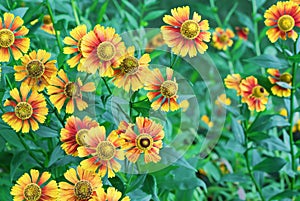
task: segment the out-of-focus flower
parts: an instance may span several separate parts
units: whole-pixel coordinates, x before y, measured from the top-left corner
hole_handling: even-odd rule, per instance
[[[106,191],[102,188],[98,188],[96,191],[96,196],[92,196],[94,197],[88,201],[130,201],[130,198],[127,196],[126,196],[121,199],[122,195],[122,193],[113,187],[108,187],[108,189]]]
[[[238,36],[240,38],[244,40],[248,40],[249,28],[247,27],[236,27],[235,30],[236,28],[236,33]]]
[[[23,53],[27,53],[29,49],[30,43],[30,39],[28,38],[24,38],[24,36],[28,34],[29,30],[24,26],[22,26],[24,22],[22,18],[18,16],[15,17],[14,14],[8,13],[4,13],[3,17],[4,21],[2,23],[2,18],[0,18],[0,62],[7,62],[10,60],[11,54],[12,53],[13,58],[16,60],[20,59],[23,55]]]
[[[266,33],[269,39],[272,43],[274,43],[280,38],[284,40],[288,39],[287,38],[287,37],[291,38],[295,41],[297,39],[298,35],[296,31],[293,29],[296,27],[300,27],[300,8],[298,4],[294,2],[290,1],[287,1],[283,2],[279,1],[276,5],[273,5],[265,12],[264,17],[267,19],[264,21],[265,25],[271,27]]]
[[[159,33],[152,38],[150,40],[147,44],[145,50],[148,53],[150,53],[155,49],[165,44],[165,42],[164,41],[161,33]]]
[[[220,94],[222,95],[218,96],[217,100],[215,100],[215,104],[220,107],[222,107],[222,105],[230,105],[231,103],[231,99],[226,97],[226,94]]]
[[[219,27],[217,27],[214,32],[212,38],[213,46],[218,49],[221,50],[227,50],[227,48],[232,46],[233,44],[233,40],[231,39],[235,36],[232,30],[228,29],[225,30]]]
[[[279,112],[279,114],[285,117],[289,116],[288,115],[288,113],[286,109],[285,108],[281,108]]]
[[[232,75],[227,75],[227,76],[224,80],[225,86],[230,89],[235,89],[237,91],[237,95],[240,95],[241,93],[240,84],[242,79],[241,78],[240,74],[230,74]]]
[[[55,31],[52,20],[51,19],[50,15],[45,15],[43,18],[43,25],[41,27],[42,30],[52,35],[55,35]]]
[[[224,162],[220,162],[219,167],[222,174],[229,174],[230,172],[225,163]]]
[[[203,115],[201,118],[201,119],[209,128],[213,127],[214,123],[210,121],[210,119],[207,115]]]
[[[293,133],[300,132],[300,118],[294,125],[292,129],[292,131]]]
[[[290,73],[286,72],[281,74],[278,69],[268,69],[267,71],[271,76],[268,77],[269,81],[273,84],[275,84],[271,89],[272,93],[280,97],[289,97],[291,93],[291,91],[289,88],[285,88],[281,86],[280,86],[276,83],[283,82],[291,86],[292,79],[292,75]]]
[[[188,100],[184,100],[179,103],[179,107],[181,108],[183,112],[186,112],[189,107],[190,104]]]
[[[56,61],[57,60],[49,60],[51,55],[51,54],[47,52],[44,50],[39,50],[36,52],[35,50],[26,55],[24,55],[21,59],[22,63],[21,67],[17,65],[13,67],[16,72],[14,75],[16,81],[23,81],[27,85],[34,91],[39,90],[37,91],[42,91],[47,86],[48,86],[51,79],[56,76],[57,72],[57,69],[55,65]]]
[[[179,7],[171,10],[172,15],[164,15],[163,21],[169,25],[161,27],[161,31],[165,42],[169,47],[171,47],[173,52],[178,55],[185,56],[189,53],[189,57],[193,57],[197,55],[197,51],[202,54],[209,48],[205,42],[210,42],[211,35],[209,31],[209,24],[207,20],[202,20],[201,22],[201,17],[198,13],[194,12],[192,19],[189,19],[190,11],[190,6],[185,6],[183,7]]]
[[[298,4],[300,4],[300,0],[289,0]]]

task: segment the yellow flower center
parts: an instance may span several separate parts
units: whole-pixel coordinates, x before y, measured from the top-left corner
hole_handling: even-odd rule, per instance
[[[122,72],[128,74],[133,74],[138,71],[139,64],[138,60],[135,57],[130,56],[126,57],[121,63],[120,66]]]
[[[280,79],[280,81],[288,83],[291,83],[292,79],[292,75],[286,72],[282,74],[279,79]]]
[[[43,74],[45,70],[45,66],[44,65],[41,61],[37,60],[33,60],[29,62],[26,67],[29,77],[38,78],[40,78]]]
[[[294,28],[295,24],[295,22],[294,18],[289,15],[284,15],[279,18],[277,23],[280,30],[286,32],[290,31]]]
[[[221,43],[225,43],[228,42],[229,38],[227,34],[226,33],[222,33],[219,38],[219,41],[220,39]]]
[[[88,181],[82,180],[80,181],[75,184],[74,191],[75,195],[78,199],[75,200],[86,200],[90,198],[91,196],[93,191],[91,183]]]
[[[199,35],[200,31],[200,26],[193,20],[187,20],[181,25],[180,30],[180,32],[183,37],[187,39],[191,39],[190,40],[194,39]]]
[[[70,82],[66,84],[64,90],[65,95],[70,98],[72,98],[72,97],[77,95],[79,92],[79,88],[74,82]]]
[[[137,146],[139,149],[144,151],[147,150],[151,149],[151,148],[153,144],[153,139],[151,135],[144,133],[142,134],[141,134],[137,137],[136,142]]]
[[[24,188],[24,192],[23,192],[25,199],[26,200],[31,201],[35,201],[39,200],[39,197],[40,199],[42,193],[41,190],[40,186],[39,186],[35,183],[31,183],[29,184]]]
[[[33,113],[33,109],[31,105],[29,103],[25,102],[20,102],[16,105],[15,110],[15,115],[20,119],[25,120],[29,119],[32,115]]]
[[[46,25],[48,25],[52,23],[51,16],[49,15],[45,15],[43,18],[43,23]]]
[[[11,30],[7,29],[1,29],[0,32],[0,47],[4,47],[7,48],[9,47],[14,43],[15,39],[14,33]]]
[[[168,81],[164,81],[161,86],[160,89],[162,95],[168,98],[170,98],[176,95],[178,90],[178,85],[175,81],[167,80]]]
[[[265,90],[264,88],[260,86],[255,86],[257,87],[254,87],[252,91],[252,95],[257,98],[260,98],[264,96]]]
[[[79,52],[81,52],[81,50],[82,38],[78,41],[78,43],[77,45]]]
[[[109,41],[105,41],[105,42],[100,43],[98,47],[97,48],[97,52],[98,58],[104,61],[108,61],[112,59],[115,56],[116,52],[115,46],[110,42]]]
[[[82,146],[86,145],[85,140],[86,135],[87,137],[88,131],[87,129],[82,129],[80,130],[76,133],[76,142],[81,146]]]
[[[116,151],[115,147],[111,142],[107,141],[103,141],[99,143],[96,149],[96,155],[102,160],[109,160],[113,158],[114,156]]]

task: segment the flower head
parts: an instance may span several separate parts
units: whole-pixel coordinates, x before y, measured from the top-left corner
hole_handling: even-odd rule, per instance
[[[14,185],[11,190],[10,195],[14,196],[14,200],[39,201],[56,201],[58,196],[58,189],[56,181],[52,180],[50,180],[51,174],[48,172],[44,172],[40,175],[39,171],[34,169],[30,169],[30,174],[26,173],[21,176],[17,181],[17,184]]]
[[[20,86],[21,97],[17,88],[12,89],[10,92],[12,99],[8,99],[4,102],[4,106],[12,106],[15,110],[12,112],[8,112],[2,115],[2,119],[9,125],[17,132],[21,131],[23,133],[29,133],[30,128],[34,131],[38,130],[39,127],[38,122],[42,123],[46,120],[46,116],[48,113],[48,109],[46,105],[45,97],[41,94],[34,91],[30,94],[30,88],[22,83],[21,88]]]
[[[159,151],[163,145],[162,139],[164,138],[164,133],[162,125],[159,124],[147,118],[141,117],[137,117],[136,120],[137,133],[133,127],[128,127],[125,133],[123,133],[119,136],[125,141],[122,145],[122,149],[126,150],[126,156],[128,160],[134,163],[137,161],[142,153],[144,154],[144,159],[145,163],[153,162],[156,163],[162,159],[159,155]]]
[[[15,17],[14,14],[8,13],[4,13],[4,22],[2,22],[2,18],[0,18],[0,62],[8,62],[10,58],[10,50],[12,54],[14,59],[17,60],[23,56],[23,53],[27,53],[28,50],[30,45],[30,39],[28,38],[24,38],[24,36],[28,34],[29,30],[24,26],[22,26],[24,22],[22,18],[18,16]]]
[[[83,100],[82,96],[82,92],[91,92],[95,91],[95,86],[93,82],[90,82],[83,85],[83,84],[80,78],[76,79],[78,80],[74,82],[69,81],[69,80],[65,72],[62,69],[58,72],[58,76],[54,78],[50,81],[50,86],[47,87],[48,93],[50,96],[50,100],[57,109],[59,113],[64,104],[67,99],[68,99],[66,107],[66,113],[70,114],[74,113],[74,104],[76,105],[78,110],[81,111],[87,108],[88,104]]]
[[[127,196],[126,196],[121,199],[122,195],[122,193],[118,191],[118,190],[113,187],[108,187],[108,189],[106,191],[102,188],[98,188],[96,191],[96,196],[92,196],[94,197],[88,201],[130,201],[130,198]]]
[[[227,76],[224,80],[225,86],[230,89],[235,89],[237,91],[237,95],[240,95],[241,94],[240,83],[242,79],[241,78],[240,74],[230,74],[232,75],[227,75]]]
[[[236,27],[235,30],[236,28],[236,32],[238,36],[238,37],[244,40],[248,40],[249,28],[247,27]]]
[[[285,88],[277,84],[281,82],[288,84],[290,87],[292,80],[292,76],[291,74],[287,72],[283,73],[280,73],[278,69],[268,69],[267,71],[271,76],[268,77],[268,78],[271,83],[271,84],[275,84],[271,89],[272,93],[280,97],[289,97],[291,93],[291,91],[289,88]]]
[[[52,35],[55,35],[55,31],[52,20],[51,21],[51,16],[49,15],[45,15],[43,18],[43,24],[41,28],[44,31]]]
[[[201,119],[209,128],[213,127],[214,123],[210,121],[210,119],[207,115],[203,115],[201,118]]]
[[[267,19],[264,21],[265,25],[271,27],[266,33],[269,39],[273,44],[275,42],[280,38],[286,41],[287,37],[291,38],[295,41],[297,39],[298,35],[296,31],[293,29],[296,27],[300,27],[300,8],[298,4],[294,2],[290,1],[287,1],[283,2],[279,1],[276,5],[273,5],[265,12],[264,17]]]
[[[165,42],[164,41],[161,33],[159,33],[152,38],[150,40],[147,44],[145,50],[148,53],[152,52],[155,49],[165,44]]]
[[[288,113],[287,109],[283,108],[281,108],[279,112],[280,115],[284,117],[288,117]]]
[[[63,143],[61,146],[64,151],[68,154],[70,155],[77,156],[78,154],[77,147],[82,146],[86,145],[85,140],[87,134],[89,129],[100,125],[97,122],[86,116],[82,120],[77,117],[73,116],[72,116],[67,119],[65,127],[61,129],[60,135],[60,139]]]
[[[34,91],[39,90],[37,91],[42,91],[47,86],[48,86],[51,79],[56,76],[57,72],[57,69],[55,65],[56,61],[57,60],[49,60],[51,55],[51,54],[47,52],[44,50],[39,50],[36,52],[35,50],[26,55],[25,55],[21,58],[22,64],[23,65],[18,66],[14,66],[14,70],[16,71],[15,76],[15,80],[18,81],[23,81],[27,85]]]
[[[233,40],[231,39],[235,36],[232,30],[228,29],[224,30],[221,28],[217,27],[215,30],[215,31],[212,38],[213,44],[214,47],[220,50],[225,50],[228,48],[226,47],[231,47],[233,44]]]
[[[217,100],[215,100],[215,104],[220,107],[223,105],[230,105],[231,103],[231,99],[226,97],[226,94],[220,94],[222,95],[218,96]]]
[[[175,8],[171,10],[172,15],[165,15],[163,20],[168,26],[162,26],[161,30],[165,43],[170,47],[171,47],[173,52],[178,55],[185,56],[189,53],[189,57],[193,57],[197,55],[197,51],[202,54],[209,48],[205,42],[209,42],[211,35],[209,31],[209,24],[207,20],[202,20],[201,22],[201,17],[198,13],[194,12],[192,19],[189,19],[190,11],[189,6]]]

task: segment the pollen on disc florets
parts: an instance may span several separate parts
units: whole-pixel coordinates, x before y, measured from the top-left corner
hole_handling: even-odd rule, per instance
[[[144,133],[142,134],[141,134],[137,137],[136,142],[137,146],[139,149],[145,151],[143,150],[148,150],[152,147],[153,143],[153,139],[151,135]]]
[[[168,98],[170,98],[176,95],[178,90],[178,85],[175,81],[169,80],[165,81],[164,81],[161,86],[160,89],[162,95]]]
[[[277,23],[280,30],[286,32],[290,31],[294,28],[295,24],[295,21],[293,17],[289,15],[284,15],[279,18]]]
[[[90,198],[92,194],[93,191],[91,183],[88,181],[82,180],[80,181],[75,184],[74,191],[75,196],[80,200],[85,200]]]
[[[122,72],[128,74],[135,74],[133,73],[137,72],[139,66],[139,62],[138,61],[135,57],[131,56],[128,56],[121,62],[120,67]]]
[[[65,95],[70,98],[71,98],[77,95],[79,91],[79,87],[75,84],[77,83],[71,82],[70,82],[66,84],[64,90]]]
[[[113,158],[114,156],[116,151],[115,147],[111,142],[107,141],[103,141],[99,143],[96,149],[96,155],[102,160],[109,160]]]
[[[9,47],[13,44],[14,44],[15,38],[14,34],[11,30],[7,29],[1,29],[0,32],[0,47],[8,48]]]
[[[31,183],[27,185],[24,190],[23,195],[24,193],[24,198],[29,201],[36,201],[40,199],[41,195],[41,189],[39,185],[38,187],[38,185],[34,183]]]
[[[16,105],[15,110],[15,115],[20,119],[24,120],[28,119],[32,116],[33,112],[33,108],[32,107],[29,103],[25,102],[20,102]]]
[[[97,52],[98,58],[104,61],[108,61],[112,59],[116,54],[116,49],[114,45],[111,42],[107,41],[103,41],[105,42],[100,43],[97,48]]]
[[[45,67],[43,63],[39,60],[34,60],[30,61],[26,66],[26,69],[28,73],[29,77],[38,78],[42,76],[45,70]]]
[[[85,139],[86,135],[87,137],[88,131],[87,129],[83,129],[79,130],[76,134],[76,142],[81,146],[87,145],[86,144]]]
[[[187,39],[191,39],[190,40],[194,39],[199,35],[200,31],[200,27],[197,22],[196,22],[193,20],[187,20],[181,25],[180,30],[181,35]]]

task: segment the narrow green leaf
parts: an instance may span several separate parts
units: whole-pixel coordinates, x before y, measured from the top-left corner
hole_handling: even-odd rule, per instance
[[[237,119],[236,119],[232,116],[231,115],[232,123],[232,127],[233,133],[235,137],[236,141],[237,141],[241,144],[243,144],[241,145],[245,144],[245,137],[244,132],[242,126],[238,123]]]
[[[283,159],[278,157],[271,157],[262,161],[253,167],[254,170],[261,171],[265,172],[270,173],[278,172],[286,163],[287,162]]]
[[[270,198],[270,201],[273,200],[281,200],[285,198],[291,198],[295,196],[299,196],[300,194],[300,192],[289,190],[285,190],[287,191],[284,191],[275,195]]]
[[[247,182],[251,181],[250,177],[246,175],[242,174],[234,173],[230,174],[227,174],[222,177],[220,181],[221,182],[234,182],[247,183]]]
[[[166,10],[154,10],[156,11],[149,12],[144,18],[145,21],[148,21],[153,20],[161,16],[165,13],[166,13]]]
[[[41,137],[48,138],[57,137],[58,135],[58,131],[55,130],[48,127],[44,126],[41,125],[39,129],[40,130],[35,131],[35,133]]]
[[[275,68],[280,69],[289,67],[289,65],[287,61],[271,55],[262,55],[258,56],[246,59],[245,61],[251,63],[252,63],[261,67],[266,68]]]

